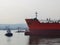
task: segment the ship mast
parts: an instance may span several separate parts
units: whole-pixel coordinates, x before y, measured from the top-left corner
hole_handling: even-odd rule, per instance
[[[35,18],[37,19],[37,14],[39,13],[35,12],[36,16]]]

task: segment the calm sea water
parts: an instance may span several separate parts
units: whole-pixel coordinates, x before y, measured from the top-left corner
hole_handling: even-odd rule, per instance
[[[7,37],[5,36],[6,32],[6,29],[5,31],[1,30],[0,31],[0,45],[60,45],[60,38],[42,38],[34,36],[25,36],[23,31],[23,33],[21,32],[22,33],[17,33],[16,30],[12,30],[13,36],[11,37]]]

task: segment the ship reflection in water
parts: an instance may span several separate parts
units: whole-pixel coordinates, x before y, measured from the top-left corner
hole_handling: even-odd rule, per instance
[[[41,38],[38,36],[30,36],[29,39],[29,45],[60,45],[60,38]]]
[[[24,33],[25,32],[20,33],[16,33],[16,30],[14,30],[10,31],[14,34],[12,35],[14,36],[10,37],[5,36],[6,32],[6,31],[1,30],[0,33],[0,45],[60,45],[60,38],[41,38],[38,36],[27,36],[29,35],[25,36]]]
[[[37,36],[30,36],[29,39],[29,45],[38,45],[39,43],[40,38]]]

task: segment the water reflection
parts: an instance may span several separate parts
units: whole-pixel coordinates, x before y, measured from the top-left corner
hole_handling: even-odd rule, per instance
[[[7,37],[7,42],[11,42],[11,37]]]
[[[29,39],[29,45],[38,45],[40,41],[40,37],[38,36],[30,36]]]
[[[7,45],[11,45],[11,37],[6,37],[7,39]]]
[[[38,36],[30,36],[29,39],[29,44],[27,45],[60,45],[60,38],[42,38]]]

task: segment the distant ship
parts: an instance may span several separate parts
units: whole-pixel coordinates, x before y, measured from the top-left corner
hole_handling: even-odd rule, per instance
[[[21,27],[16,28],[19,30],[15,32],[19,33],[24,32],[26,31],[24,30],[22,30]]]
[[[60,37],[60,20],[54,21],[53,19],[53,21],[49,19],[48,19],[44,22],[39,21],[37,18],[37,11],[36,13],[36,17],[32,19],[25,19],[26,22],[29,28],[29,31],[27,31],[26,30],[25,35],[35,36],[48,37]]]
[[[5,35],[9,37],[13,36],[13,32],[12,34],[11,31],[8,27],[7,32]]]

